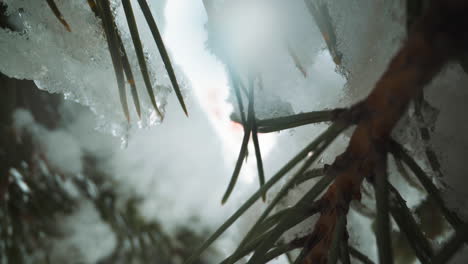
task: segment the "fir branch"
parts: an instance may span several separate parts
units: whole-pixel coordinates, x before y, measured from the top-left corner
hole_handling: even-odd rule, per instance
[[[417,96],[427,83],[431,81],[450,60],[465,50],[468,39],[468,35],[452,29],[468,25],[468,21],[464,15],[468,10],[468,4],[464,1],[435,1],[424,15],[420,17],[411,30],[407,39],[389,65],[387,70],[379,80],[371,93],[363,102],[364,114],[359,121],[346,150],[336,162],[343,163],[341,170],[335,181],[328,189],[322,198],[329,207],[321,215],[311,236],[320,238],[317,244],[309,251],[305,263],[326,263],[333,229],[339,217],[336,208],[344,204],[348,206],[351,200],[360,198],[360,188],[363,178],[371,175],[377,165],[380,153],[376,148],[388,139],[394,127],[407,108],[411,100]]]

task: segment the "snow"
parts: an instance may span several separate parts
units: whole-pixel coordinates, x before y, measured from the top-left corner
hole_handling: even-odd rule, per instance
[[[13,119],[18,133],[23,131],[29,133],[33,138],[39,149],[45,153],[47,159],[55,169],[63,173],[74,175],[81,173],[82,167],[81,157],[82,155],[81,149],[76,140],[63,130],[50,131],[41,125],[36,123],[30,112],[22,109],[19,109],[15,111]]]
[[[80,206],[79,210],[63,219],[63,222],[60,227],[65,232],[70,235],[63,239],[55,241],[51,254],[51,263],[69,263],[71,258],[77,263],[98,263],[98,261],[107,256],[115,247],[117,243],[117,239],[109,226],[102,221],[96,209],[92,203],[88,201],[84,201]]]
[[[3,2],[8,6],[8,11],[15,19],[19,31],[11,31],[7,29],[0,29],[0,71],[9,76],[19,79],[33,79],[38,87],[53,93],[62,93],[66,99],[75,101],[89,107],[100,119],[102,130],[120,136],[125,133],[127,126],[120,104],[116,80],[106,40],[100,22],[95,16],[85,1],[56,1],[57,5],[71,28],[71,32],[67,32],[55,17],[45,1],[27,0],[8,0]],[[127,100],[130,108],[132,124],[137,124],[144,127],[159,123],[160,119],[154,112],[144,85],[122,8],[114,3],[116,18],[135,78],[142,107],[142,119],[138,120],[127,84]],[[143,36],[142,41],[150,73],[150,77],[158,104],[163,110],[166,103],[166,99],[171,88],[170,82],[158,51],[136,1],[132,1],[138,19],[137,23]],[[152,8],[160,27],[164,25],[162,17],[164,1],[158,1]],[[184,79],[176,69],[183,90]]]

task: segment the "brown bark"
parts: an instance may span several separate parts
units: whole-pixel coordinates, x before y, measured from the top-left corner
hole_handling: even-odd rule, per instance
[[[352,199],[360,199],[360,187],[364,178],[370,176],[374,173],[377,162],[381,161],[382,155],[386,155],[385,143],[395,125],[406,110],[411,100],[417,96],[422,90],[441,70],[447,63],[461,55],[467,46],[468,35],[466,31],[468,27],[468,1],[458,0],[440,0],[435,2],[418,20],[411,29],[406,40],[389,65],[387,70],[376,84],[374,89],[364,101],[360,103],[363,113],[352,136],[346,151],[336,159],[329,173],[337,173],[336,179],[321,199],[328,205],[321,215],[309,239],[311,247],[304,263],[311,264],[326,263],[335,227],[340,214],[346,214]]]

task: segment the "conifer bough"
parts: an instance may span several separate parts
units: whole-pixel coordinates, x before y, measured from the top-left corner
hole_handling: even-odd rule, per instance
[[[330,249],[333,233],[340,215],[337,209],[343,207],[349,208],[349,204],[352,199],[360,199],[360,187],[364,178],[373,175],[385,178],[386,172],[378,171],[384,154],[379,148],[385,147],[393,128],[406,110],[411,100],[421,93],[423,87],[433,79],[448,62],[461,56],[468,46],[468,33],[462,29],[468,27],[468,2],[460,0],[434,0],[424,14],[414,23],[409,32],[408,37],[370,94],[362,103],[364,114],[359,121],[346,150],[341,156],[341,162],[346,166],[340,166],[340,172],[337,176],[335,181],[329,188],[322,198],[329,207],[322,212],[311,237],[320,237],[308,253],[304,263],[309,264],[316,264],[327,263],[327,256]],[[383,264],[386,259],[380,258]]]
[[[325,177],[337,177],[318,202],[323,205],[320,211],[320,216],[307,240],[301,253],[294,263],[317,264],[334,263],[339,246],[336,242],[336,235],[342,233],[343,220],[349,209],[350,202],[361,198],[361,185],[365,177],[379,183],[375,186],[385,194],[379,197],[378,207],[380,235],[378,239],[379,247],[379,263],[393,263],[391,245],[389,214],[397,216],[406,208],[399,209],[389,204],[389,199],[395,191],[387,185],[386,163],[391,132],[408,107],[409,103],[420,95],[423,89],[449,62],[460,59],[468,51],[468,32],[462,30],[468,27],[468,1],[458,0],[432,0],[428,8],[418,17],[414,17],[407,38],[368,97],[351,108],[356,114],[349,114],[351,110],[347,110],[339,116],[349,115],[343,120],[357,124],[347,148],[325,172]],[[262,189],[254,194],[245,204],[216,231],[188,261],[188,264],[198,255],[238,218],[260,195]],[[415,247],[419,258],[427,261],[432,255],[437,259],[448,259],[460,244],[461,232],[452,242],[455,246],[447,245],[446,249],[438,253],[432,253],[432,248],[427,244]],[[260,243],[248,263],[253,264],[267,263],[267,257],[273,248],[275,242],[269,234],[265,242]],[[267,182],[263,189],[269,188],[288,170],[304,157],[301,152]],[[274,203],[265,211],[246,237],[250,241],[255,238],[256,228],[261,228]],[[443,213],[457,230],[464,231],[457,219],[445,209],[444,203],[436,198]],[[307,122],[287,123],[284,128],[307,124]],[[244,241],[234,255],[250,242]],[[349,247],[349,254],[356,256],[356,251]],[[432,185],[423,183],[425,189],[432,189]],[[420,233],[407,233],[406,235],[417,237]],[[295,175],[287,185],[295,179],[301,176]],[[274,202],[281,198],[282,190]],[[280,220],[274,228],[280,228]],[[263,123],[258,120],[259,130]],[[361,258],[363,262],[371,262],[367,259]],[[433,191],[428,193],[433,197]]]

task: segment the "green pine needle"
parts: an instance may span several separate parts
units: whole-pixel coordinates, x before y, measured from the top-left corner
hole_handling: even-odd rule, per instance
[[[227,200],[231,194],[237,181],[242,165],[246,155],[251,129],[251,122],[247,121],[247,127],[245,127],[243,139],[238,158],[230,181],[228,187],[223,196],[221,204],[225,204]],[[247,119],[251,119],[250,117]]]
[[[283,117],[261,120],[256,120],[258,127],[258,132],[263,133],[267,133],[276,132],[282,130],[293,128],[310,124],[332,121],[342,112],[345,111],[342,109],[335,109],[331,110],[327,110],[304,113]]]
[[[387,180],[387,165],[386,156],[380,159],[376,166],[375,173],[375,192],[377,211],[377,227],[376,236],[379,260],[380,263],[385,264],[393,264],[393,253],[391,241],[391,230],[389,212],[389,194]]]
[[[433,256],[433,251],[431,246],[425,235],[422,232],[408,207],[407,206],[405,201],[398,192],[395,187],[387,183],[389,190],[391,203],[391,207],[390,211],[401,232],[405,235],[409,244],[414,251],[417,258],[419,259],[421,263],[430,263]]]
[[[135,81],[131,67],[128,58],[127,53],[123,44],[120,34],[117,33],[116,35],[120,51],[121,51],[121,56],[123,69],[128,83],[130,84],[131,92],[135,107],[138,117],[141,118],[141,114],[140,103],[137,90],[136,88]],[[87,0],[88,4],[91,9],[96,16],[102,20],[103,16],[98,8],[97,3],[92,0]],[[113,22],[113,28],[117,28],[114,20]]]
[[[340,245],[341,243],[342,245],[344,232],[346,228],[346,216],[345,214],[341,214],[338,219],[337,223],[335,227],[331,245],[327,261],[327,264],[336,264],[338,260],[338,257],[340,249]]]
[[[348,245],[350,255],[354,256],[352,257],[360,261],[361,263],[366,264],[376,264],[371,260],[364,254],[352,246]]]
[[[428,194],[434,201],[436,203],[447,220],[453,227],[457,227],[463,224],[463,222],[457,214],[448,209],[437,187],[433,183],[432,181],[422,169],[416,162],[400,144],[393,140],[390,141],[391,146],[390,150],[396,159],[401,159],[413,172],[428,193]]]
[[[243,204],[241,205],[239,209],[224,222],[187,260],[184,264],[192,264],[195,260],[199,258],[202,253],[226,230],[255,203],[257,199],[261,197],[262,194],[273,186],[277,182],[288,172],[292,169],[302,160],[307,156],[309,152],[317,148],[317,147],[322,141],[324,136],[335,137],[349,125],[345,124],[336,124],[327,129],[323,134],[313,141],[294,157],[290,160],[272,177]]]
[[[310,144],[310,151],[313,151],[313,154],[306,160],[302,166],[294,175],[283,187],[257,220],[257,221],[248,233],[247,232],[246,238],[250,237],[260,225],[265,218],[266,218],[276,205],[288,192],[295,184],[297,179],[315,162],[332,141],[345,129],[348,125],[343,122],[338,121],[333,124]],[[327,187],[325,185],[323,188]],[[243,243],[241,241],[241,246]]]
[[[114,21],[111,10],[109,0],[102,0],[97,2],[97,6],[101,15],[102,13],[103,23],[104,29],[108,44],[112,60],[117,81],[120,99],[121,104],[125,115],[128,121],[130,121],[130,118],[126,95],[124,78],[123,69],[119,47],[116,29],[114,26]]]
[[[349,246],[346,239],[340,243],[340,259],[342,263],[343,264],[351,264],[349,248]]]
[[[285,232],[294,226],[307,219],[312,213],[316,213],[320,208],[320,204],[314,201],[333,180],[335,175],[330,174],[324,177],[320,180],[296,203],[295,208],[301,208],[299,209],[293,210],[289,213],[284,215],[281,220],[272,231],[268,238],[263,240],[263,241],[257,249],[252,257],[247,264],[261,264],[266,253],[281,236]],[[305,210],[303,209],[307,207],[311,209]],[[256,225],[259,225],[260,221],[257,221]],[[255,224],[254,226],[251,230],[255,230]],[[268,207],[264,213],[268,211]],[[250,236],[248,233],[246,237]]]
[[[142,44],[140,39],[138,30],[135,18],[131,4],[130,0],[122,0],[122,3],[131,35],[135,50],[140,67],[140,68],[146,88],[152,104],[154,108],[160,117],[163,117],[157,105],[150,78],[143,50]]]
[[[257,125],[255,119],[255,104],[254,97],[255,99],[254,90],[253,79],[251,78],[249,93],[249,102],[248,111],[249,111],[248,115],[252,117],[251,119],[252,125],[252,138],[254,146],[257,164],[258,174],[260,186],[261,187],[264,185],[265,181],[264,171],[262,158],[261,153],[261,151],[259,143],[257,129]],[[265,192],[262,196],[263,201],[266,201],[266,194]]]
[[[157,45],[159,52],[164,63],[170,79],[174,90],[181,106],[186,116],[188,116],[188,112],[180,89],[167,51],[160,33],[154,18],[146,1],[147,0],[138,0],[138,2],[145,18],[150,29],[154,39]]]
[[[445,244],[439,252],[433,259],[433,264],[443,264],[448,263],[448,262],[463,245],[464,244],[468,242],[468,224],[465,224],[456,229],[455,235],[449,240]]]
[[[132,70],[128,59],[127,53],[124,46],[121,38],[119,34],[117,34],[117,41],[118,39],[120,49],[122,53],[122,61],[123,69],[125,73],[126,77],[131,89],[131,92],[136,111],[139,118],[141,118],[141,110],[139,98]]]
[[[68,32],[71,32],[71,29],[69,25],[65,19],[64,18],[62,14],[55,3],[54,0],[47,0],[47,2],[48,6],[49,6],[56,17],[65,28]]]

